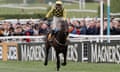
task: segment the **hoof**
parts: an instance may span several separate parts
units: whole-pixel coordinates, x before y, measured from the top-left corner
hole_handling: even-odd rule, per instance
[[[45,66],[47,66],[47,63],[44,63]]]
[[[59,71],[59,68],[57,68],[57,71]]]
[[[66,66],[66,63],[62,63],[62,66]]]

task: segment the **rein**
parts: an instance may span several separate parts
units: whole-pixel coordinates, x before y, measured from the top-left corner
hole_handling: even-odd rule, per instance
[[[59,45],[63,46],[67,45],[66,41],[65,44],[60,43],[55,37],[55,39],[56,43]]]

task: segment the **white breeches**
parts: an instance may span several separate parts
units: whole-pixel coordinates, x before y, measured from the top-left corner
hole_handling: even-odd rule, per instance
[[[52,25],[51,26],[52,30],[56,30],[54,29],[60,30],[61,28],[60,29],[61,26],[59,22],[61,20],[63,20],[63,17],[58,17],[54,16],[53,19]]]

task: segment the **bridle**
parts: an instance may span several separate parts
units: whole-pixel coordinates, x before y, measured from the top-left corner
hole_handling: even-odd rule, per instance
[[[67,44],[67,42],[64,43],[66,44],[61,43],[55,38],[54,38],[56,43],[61,46],[66,46]]]

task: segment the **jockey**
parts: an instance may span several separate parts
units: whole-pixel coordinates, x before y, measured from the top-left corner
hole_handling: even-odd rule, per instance
[[[62,1],[58,0],[60,1],[56,1],[56,4],[52,6],[51,10],[48,12],[44,20],[47,20],[52,13],[53,17],[53,21],[51,27],[52,31],[53,32],[48,35],[48,39],[49,41],[52,37],[53,35],[54,37],[55,32],[59,30],[60,26],[58,23],[60,20],[66,20],[66,12],[63,6],[63,5]]]

